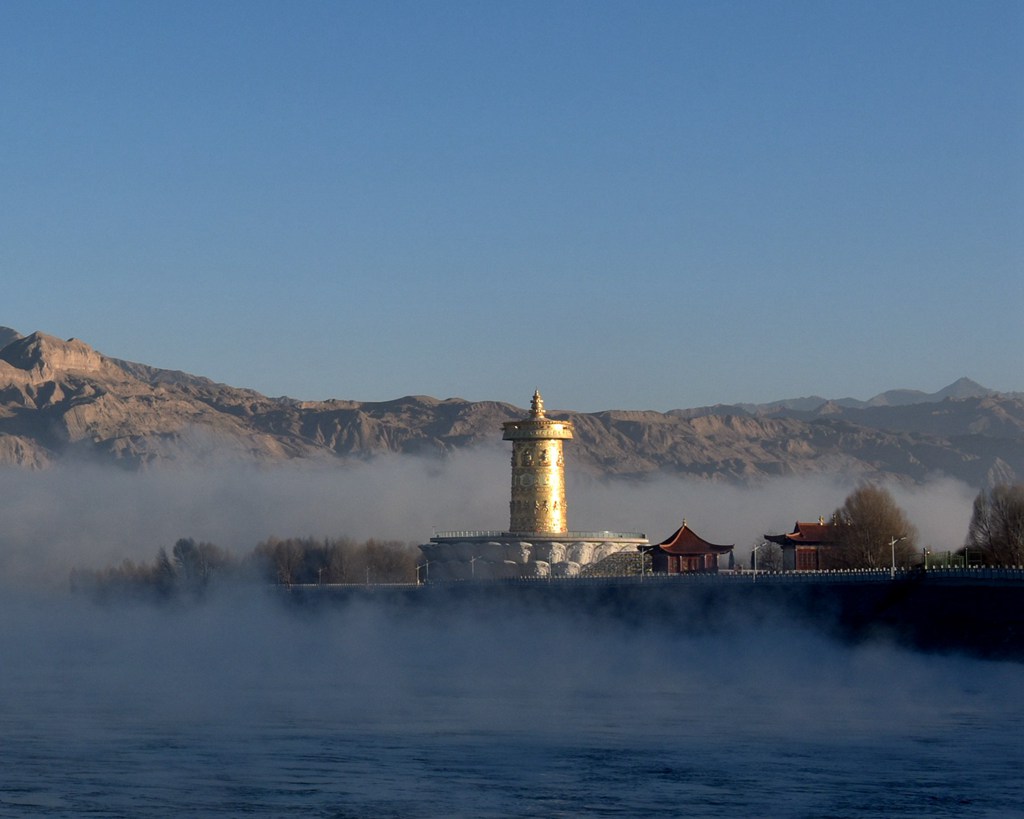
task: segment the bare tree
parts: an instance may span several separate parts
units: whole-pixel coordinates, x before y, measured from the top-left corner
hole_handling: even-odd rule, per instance
[[[363,543],[362,552],[369,577],[373,582],[415,582],[416,566],[417,554],[408,545],[399,541],[380,541],[372,538]]]
[[[164,547],[160,547],[153,569],[153,582],[159,594],[166,596],[171,595],[176,588],[177,580],[177,571]]]
[[[985,563],[992,565],[1024,565],[1024,484],[1000,484],[988,491],[982,490],[975,499],[965,544],[966,548],[979,550]]]
[[[253,556],[267,580],[285,585],[302,582],[301,573],[305,558],[305,550],[298,539],[280,540],[274,536],[256,546],[253,552]]]
[[[756,565],[758,570],[767,571],[782,571],[783,567],[783,553],[780,545],[770,541],[764,540],[760,540],[755,542],[752,548],[751,561],[751,566],[753,569],[754,561],[754,557],[753,550],[756,549]]]
[[[332,583],[354,582],[350,570],[351,555],[355,547],[354,543],[348,538],[340,538],[330,542],[327,547],[327,560],[326,567],[321,578],[323,582]]]
[[[896,566],[908,566],[917,551],[917,531],[887,489],[873,484],[862,484],[846,498],[843,505],[834,513],[836,541],[828,556],[829,565],[839,568],[887,568],[895,560]]]
[[[193,538],[181,538],[175,544],[172,551],[176,578],[184,587],[197,592],[203,590],[209,583],[215,573],[223,571],[231,562],[230,555],[214,544],[206,542],[197,543]],[[166,558],[166,552],[161,551],[162,557],[158,554],[157,572],[164,570],[161,561]]]

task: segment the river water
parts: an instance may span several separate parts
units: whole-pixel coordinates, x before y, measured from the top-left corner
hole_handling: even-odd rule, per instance
[[[842,644],[810,629],[763,617],[705,635],[653,623],[629,624],[585,612],[554,615],[511,604],[459,611],[410,610],[372,602],[321,608],[291,608],[250,590],[240,590],[190,605],[98,604],[63,596],[7,595],[0,608],[0,816],[79,816],[566,817],[572,816],[985,817],[1024,816],[1024,664],[920,653],[883,643]]]

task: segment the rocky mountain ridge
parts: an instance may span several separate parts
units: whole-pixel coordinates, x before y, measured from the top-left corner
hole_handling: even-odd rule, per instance
[[[995,390],[989,389],[966,377],[961,377],[950,385],[934,393],[908,389],[896,389],[883,392],[865,401],[852,398],[828,399],[818,396],[813,396],[783,400],[762,404],[738,404],[737,407],[753,414],[773,414],[794,411],[826,413],[834,412],[835,408],[846,409],[861,409],[875,407],[889,407],[941,402],[947,399],[960,399],[1001,395]]]
[[[224,459],[261,463],[298,459],[341,460],[391,453],[442,456],[461,448],[498,443],[502,422],[524,416],[525,410],[505,403],[411,396],[384,402],[327,401],[309,402],[269,397],[188,374],[107,357],[77,339],[64,340],[39,332],[24,337],[9,328],[0,328],[0,463],[38,469],[83,457],[133,468],[165,462],[211,462]],[[853,404],[825,401],[810,407],[807,399],[763,405],[724,406],[667,412],[610,410],[596,413],[551,412],[574,421],[577,433],[571,452],[574,463],[597,474],[642,476],[660,473],[687,475],[707,481],[752,482],[778,475],[832,474],[856,478],[890,477],[914,483],[945,474],[979,486],[1024,476],[1024,400],[1018,395],[996,393],[964,378],[937,394],[919,394],[916,402],[902,403],[912,391],[889,391],[884,399]]]

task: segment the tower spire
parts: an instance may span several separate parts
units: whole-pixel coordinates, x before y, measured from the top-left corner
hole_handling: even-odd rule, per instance
[[[531,410],[530,415],[534,418],[545,418],[544,404],[543,399],[538,389],[535,389],[531,403]]]

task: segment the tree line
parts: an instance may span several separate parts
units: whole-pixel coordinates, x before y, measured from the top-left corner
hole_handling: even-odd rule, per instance
[[[404,542],[373,539],[359,542],[349,538],[272,538],[259,543],[249,554],[240,557],[212,543],[195,541],[192,537],[179,539],[169,551],[161,546],[152,562],[137,562],[127,559],[118,565],[99,570],[77,569],[70,574],[72,590],[92,593],[100,597],[121,596],[147,596],[167,599],[180,596],[202,596],[211,585],[244,582],[279,584],[410,583],[416,580],[418,549]]]
[[[919,533],[887,489],[871,483],[865,483],[856,488],[834,512],[831,518],[833,543],[821,553],[823,568],[850,569],[899,567],[909,567],[918,562],[922,553],[919,543]],[[963,545],[957,551],[967,563],[989,566],[1024,566],[1024,483],[998,485],[980,491],[974,501],[971,518]],[[782,551],[777,544],[765,542],[757,547],[757,566],[766,570],[782,570]]]

